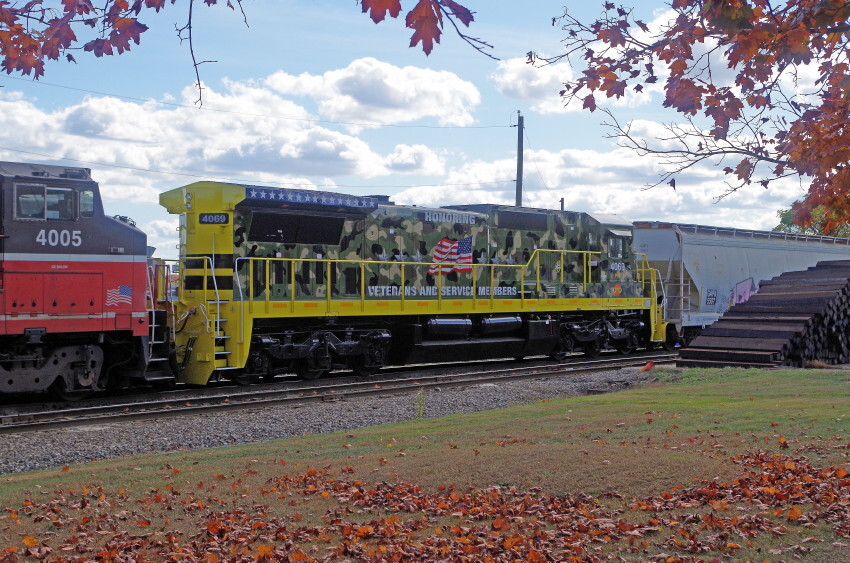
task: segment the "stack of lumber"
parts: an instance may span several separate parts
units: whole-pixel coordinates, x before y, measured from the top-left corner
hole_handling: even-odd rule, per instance
[[[742,367],[803,366],[812,361],[819,361],[828,364],[840,364],[850,362],[850,261],[824,261],[805,271],[788,272],[762,283],[758,292],[745,303],[735,305],[716,322],[704,330],[688,347],[681,350],[677,365],[683,367],[712,367],[733,366]]]

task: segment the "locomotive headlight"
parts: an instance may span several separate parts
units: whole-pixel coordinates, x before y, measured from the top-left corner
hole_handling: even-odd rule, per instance
[[[192,206],[191,202],[187,202],[185,206],[187,210],[192,208]]]
[[[191,201],[191,200],[193,196],[191,192],[187,192],[185,195],[185,199],[187,202]]]

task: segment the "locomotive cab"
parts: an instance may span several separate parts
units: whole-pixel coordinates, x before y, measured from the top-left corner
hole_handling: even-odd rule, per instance
[[[97,183],[92,180],[89,169],[43,165],[0,162],[0,308],[0,391],[8,393],[35,392],[53,389],[60,394],[74,395],[104,388],[108,378],[142,374],[146,361],[138,340],[147,337],[149,328],[146,301],[145,235],[128,220],[105,217]]]

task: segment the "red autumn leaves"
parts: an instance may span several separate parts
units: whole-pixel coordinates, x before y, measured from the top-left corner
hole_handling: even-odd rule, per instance
[[[580,77],[566,84],[563,96],[580,100],[585,109],[596,110],[594,93],[620,99],[628,90],[643,91],[647,85],[663,81],[664,105],[684,115],[687,120],[702,118],[687,130],[671,128],[682,147],[682,164],[710,157],[725,158],[724,169],[739,187],[756,182],[767,188],[771,181],[795,174],[811,179],[808,199],[796,207],[796,218],[805,225],[811,223],[811,210],[823,204],[829,212],[823,227],[828,234],[850,217],[850,130],[846,125],[850,106],[850,67],[846,60],[850,10],[844,0],[799,0],[778,6],[765,0],[673,0],[669,22],[655,34],[626,7],[605,1],[603,15],[594,22],[583,22],[564,15],[567,51],[583,59]],[[808,72],[815,73],[814,85],[804,86],[798,78]],[[666,78],[658,72],[664,66]],[[732,76],[727,82],[720,75]]]
[[[45,62],[65,56],[71,63],[75,60],[71,51],[81,49],[98,57],[121,54],[130,49],[132,44],[139,45],[141,35],[149,28],[138,19],[144,10],[160,11],[167,3],[175,4],[177,0],[106,0],[95,5],[92,0],[61,0],[61,7],[45,7],[43,0],[32,0],[19,7],[8,0],[0,0],[0,67],[7,73],[17,72],[37,78],[43,75]],[[445,20],[467,26],[474,20],[471,10],[452,0],[418,0],[406,15],[405,25],[413,31],[410,47],[420,44],[424,52],[429,55],[435,43],[439,43]],[[389,16],[397,18],[402,11],[401,0],[362,0],[362,9],[377,23]],[[209,6],[218,4],[218,0],[203,0]],[[79,39],[86,33],[95,35],[89,39]],[[232,9],[234,3],[229,0],[225,4]]]
[[[780,538],[816,526],[831,527],[835,536],[850,539],[850,479],[844,467],[816,467],[804,458],[758,452],[732,458],[744,471],[730,484],[711,479],[654,497],[627,502],[617,493],[602,494],[598,499],[582,494],[548,495],[538,488],[523,490],[508,486],[461,490],[449,485],[430,492],[408,482],[374,483],[350,478],[350,468],[338,479],[327,468],[251,481],[258,471],[249,468],[241,476],[214,474],[210,482],[170,484],[133,498],[124,491],[110,493],[95,487],[63,491],[38,499],[25,499],[20,508],[5,508],[2,526],[26,522],[26,529],[43,529],[43,535],[22,534],[15,545],[0,546],[0,562],[11,563],[23,559],[48,559],[52,561],[115,560],[188,560],[215,563],[222,561],[314,561],[359,560],[594,561],[614,552],[644,560],[689,561],[710,553],[732,555],[763,537]],[[804,538],[799,545],[771,539],[772,552],[804,553],[806,544],[824,539]],[[323,506],[308,522],[297,507]]]
[[[62,0],[61,9],[45,7],[42,0],[33,0],[20,7],[15,6],[6,0],[0,0],[0,53],[2,57],[0,68],[8,73],[17,72],[38,78],[44,74],[44,64],[46,60],[56,60],[63,55],[70,61],[74,61],[74,56],[67,51],[80,47],[77,32],[86,27],[99,30],[96,37],[82,44],[82,49],[99,57],[106,55],[120,54],[130,49],[131,43],[139,44],[141,34],[149,28],[136,19],[143,8],[153,8],[158,12],[166,0],[137,0],[131,5],[125,0],[110,0],[95,7],[91,0]]]
[[[472,11],[452,0],[418,0],[414,7],[407,14],[405,20],[406,27],[414,30],[410,43],[410,48],[421,43],[423,51],[427,54],[431,53],[435,42],[439,44],[444,22],[444,17],[457,20],[467,27],[474,19]],[[397,18],[402,9],[400,0],[361,0],[362,11],[369,14],[372,20],[376,23],[383,21],[388,13],[393,18]]]

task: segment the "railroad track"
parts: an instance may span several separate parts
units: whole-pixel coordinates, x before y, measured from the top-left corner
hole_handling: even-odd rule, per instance
[[[62,427],[126,422],[170,416],[218,412],[227,410],[261,408],[285,404],[343,400],[354,397],[380,394],[407,393],[421,389],[465,386],[486,383],[496,383],[514,380],[566,376],[595,371],[645,365],[649,360],[657,364],[674,362],[677,356],[673,353],[646,353],[632,356],[605,357],[562,364],[542,364],[513,367],[490,366],[482,370],[436,374],[419,374],[415,372],[402,372],[395,377],[342,382],[326,380],[310,386],[238,387],[217,394],[163,398],[155,395],[149,400],[86,406],[74,406],[61,409],[0,414],[0,434],[38,431]]]

